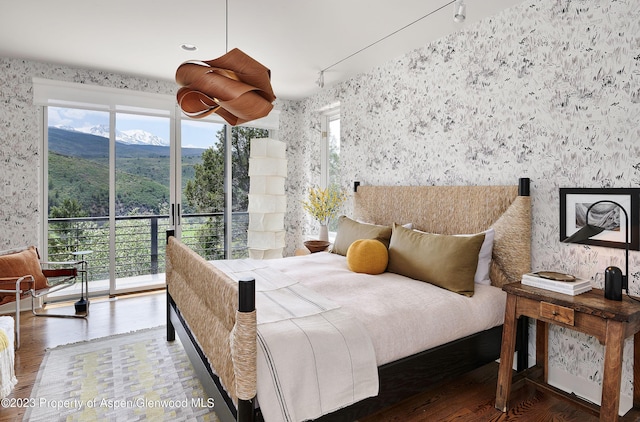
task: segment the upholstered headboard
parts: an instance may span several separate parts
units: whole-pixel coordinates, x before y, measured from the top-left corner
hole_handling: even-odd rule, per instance
[[[413,223],[414,228],[432,233],[449,234],[478,233],[493,226],[495,235],[490,276],[493,284],[499,287],[506,283],[520,281],[522,274],[531,271],[531,208],[528,179],[520,179],[519,185],[509,186],[358,186],[354,196],[354,214],[356,218],[370,223],[389,225],[395,222],[400,224]]]

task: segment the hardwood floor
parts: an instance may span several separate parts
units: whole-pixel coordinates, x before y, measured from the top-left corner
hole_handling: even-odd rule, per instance
[[[494,408],[496,382],[498,366],[492,363],[455,380],[436,387],[426,393],[410,398],[395,406],[360,420],[360,422],[382,422],[454,421],[570,421],[589,422],[598,420],[594,413],[559,398],[547,391],[541,391],[524,382],[514,384],[510,411],[504,414]],[[33,317],[28,311],[21,316],[22,344],[16,355],[15,367],[18,384],[10,397],[17,398],[28,398],[46,350],[59,345],[153,327],[165,324],[166,308],[164,291],[108,299],[92,299],[88,320],[78,319],[44,318]],[[2,408],[0,412],[0,421],[22,421],[23,408]],[[69,308],[61,308],[56,310],[66,309],[73,313],[73,305]]]
[[[455,380],[436,387],[427,392],[410,398],[399,404],[359,421],[360,422],[379,422],[457,421],[464,422],[489,421],[493,422],[514,421],[540,422],[563,421],[587,422],[598,421],[597,414],[578,407],[547,392],[543,392],[523,381],[514,384],[509,412],[504,413],[494,408],[498,367],[498,363],[492,363],[467,374]]]

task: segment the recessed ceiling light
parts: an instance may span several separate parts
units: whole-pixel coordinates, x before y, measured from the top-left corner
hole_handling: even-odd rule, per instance
[[[187,43],[180,45],[180,48],[186,51],[192,52],[197,50],[197,46],[192,44],[185,44]]]

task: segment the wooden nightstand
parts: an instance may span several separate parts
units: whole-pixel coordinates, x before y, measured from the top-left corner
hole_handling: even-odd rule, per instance
[[[625,296],[622,301],[605,300],[602,290],[597,289],[575,296],[566,295],[517,283],[503,285],[503,290],[507,292],[507,296],[500,362],[497,385],[495,407],[506,413],[511,390],[517,319],[522,316],[536,319],[536,363],[537,371],[530,370],[531,374],[542,371],[540,385],[547,386],[548,376],[547,360],[548,356],[548,324],[553,324],[575,330],[595,337],[605,346],[605,350],[600,421],[618,421],[623,351],[623,344],[626,337],[634,335],[634,382],[633,409],[625,416],[640,415],[640,332],[640,303],[634,301]],[[561,391],[548,386],[549,390],[561,393]],[[586,408],[595,408],[585,402]]]

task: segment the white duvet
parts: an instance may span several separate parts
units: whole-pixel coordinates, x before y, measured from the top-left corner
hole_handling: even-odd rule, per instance
[[[501,289],[487,285],[475,284],[475,294],[470,298],[426,283],[391,273],[376,275],[354,273],[348,269],[345,257],[329,253],[316,253],[310,255],[265,261],[245,260],[211,261],[234,280],[246,276],[256,278],[256,302],[258,329],[258,399],[265,420],[286,422],[312,419],[378,393],[376,367],[502,324],[507,296]],[[329,347],[331,353],[322,352]]]
[[[271,422],[297,422],[314,419],[364,399],[378,394],[378,374],[374,349],[365,327],[346,310],[336,303],[300,283],[298,279],[267,265],[270,261],[247,260],[211,261],[214,265],[235,280],[246,277],[255,278],[257,319],[257,395],[264,420]]]
[[[355,273],[349,270],[344,256],[323,252],[309,255],[262,261],[271,267],[279,270],[347,310],[365,326],[372,341],[378,366],[496,326],[503,323],[506,298],[506,293],[496,287],[476,283],[474,296],[467,297],[429,284],[392,273],[373,275]]]

